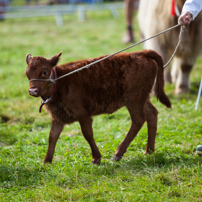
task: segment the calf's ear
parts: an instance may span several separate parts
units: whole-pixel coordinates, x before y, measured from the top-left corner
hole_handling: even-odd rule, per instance
[[[56,66],[59,60],[61,55],[62,55],[62,50],[60,53],[52,57],[50,60],[52,67]]]
[[[29,64],[29,63],[32,58],[31,54],[27,54],[26,59],[26,63]]]

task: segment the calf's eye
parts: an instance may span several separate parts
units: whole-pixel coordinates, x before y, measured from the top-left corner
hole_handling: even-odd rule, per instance
[[[43,76],[46,76],[48,73],[46,70],[43,72]]]

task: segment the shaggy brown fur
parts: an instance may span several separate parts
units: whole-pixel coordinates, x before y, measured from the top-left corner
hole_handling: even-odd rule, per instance
[[[131,127],[125,138],[120,144],[114,156],[114,160],[120,160],[126,151],[128,146],[135,137],[146,120],[148,127],[148,141],[145,153],[149,153],[154,150],[155,140],[157,128],[157,110],[148,99],[156,78],[156,83],[155,92],[158,99],[167,107],[171,107],[171,103],[164,91],[163,68],[163,62],[161,56],[154,51],[141,51],[143,52],[121,53],[104,60],[88,68],[61,79],[56,82],[55,91],[50,102],[44,105],[52,117],[52,124],[49,139],[49,147],[44,162],[52,162],[54,152],[56,143],[65,124],[69,124],[78,121],[81,127],[81,131],[91,147],[93,159],[92,163],[99,164],[101,160],[101,155],[93,137],[92,120],[92,116],[105,113],[109,114],[114,112],[125,105],[130,113],[132,123]],[[29,80],[34,79],[48,79],[54,67],[58,77],[104,57],[102,56],[97,58],[68,63],[57,66],[58,61],[61,53],[57,54],[49,60],[42,57],[33,57],[28,53],[26,60],[28,65],[26,71],[27,76]],[[44,82],[40,81],[30,81],[29,94],[36,97],[40,96],[46,99],[51,96],[54,84],[48,81]],[[52,73],[52,78],[55,76]]]

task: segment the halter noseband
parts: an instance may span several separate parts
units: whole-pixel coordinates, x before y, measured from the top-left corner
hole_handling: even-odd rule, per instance
[[[45,82],[49,81],[50,82],[55,83],[55,78],[56,80],[55,76],[56,76],[55,68],[53,68],[53,71],[55,75],[54,74],[54,79],[50,78],[52,77],[52,70],[51,73],[48,79],[32,79],[28,82],[30,83],[34,81],[41,81]]]
[[[41,104],[39,108],[39,113],[41,113],[42,108],[47,102],[48,104],[49,100],[50,102],[54,94],[56,87],[56,83],[55,79],[57,78],[57,74],[55,68],[53,68],[53,71],[54,79],[51,79],[52,74],[52,70],[49,78],[50,79],[42,79],[44,80],[38,79],[34,79],[30,80],[30,82],[33,81],[39,81],[37,80],[42,81],[46,80],[44,81],[49,81],[53,83],[54,83],[53,89],[50,97],[46,99],[44,99],[41,95]]]

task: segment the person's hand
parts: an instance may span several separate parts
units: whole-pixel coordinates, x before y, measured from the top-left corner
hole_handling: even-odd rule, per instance
[[[184,26],[185,26],[189,24],[190,24],[193,19],[193,15],[189,12],[184,12],[186,13],[182,13],[178,19],[178,24]]]

